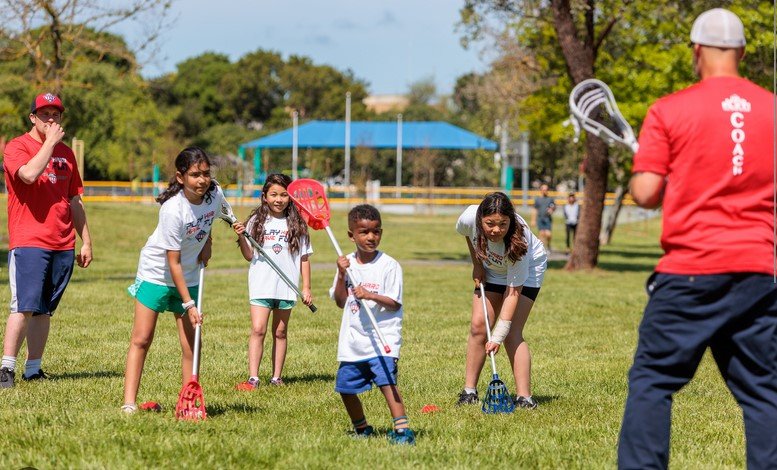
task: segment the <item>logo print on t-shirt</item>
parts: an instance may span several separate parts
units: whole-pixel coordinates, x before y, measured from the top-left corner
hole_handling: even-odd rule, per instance
[[[282,250],[282,246],[281,245],[276,243],[272,247],[272,249],[275,254],[279,254]]]
[[[751,112],[751,104],[745,99],[735,94],[734,94],[720,102],[724,112],[730,112],[729,119],[732,129],[730,135],[733,146],[732,151],[732,174],[735,176],[740,175],[744,172],[745,154],[742,144],[745,140],[746,135],[744,127],[745,125],[745,113]]]

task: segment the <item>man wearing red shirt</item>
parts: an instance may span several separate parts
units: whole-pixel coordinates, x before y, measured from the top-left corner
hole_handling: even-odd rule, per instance
[[[749,469],[777,467],[777,348],[777,288],[774,282],[774,169],[773,165],[774,95],[738,75],[738,65],[744,54],[744,26],[735,14],[719,7],[699,15],[692,28],[693,64],[701,82],[657,101],[649,110],[640,133],[639,150],[634,159],[631,193],[638,205],[652,209],[663,203],[663,226],[661,243],[665,253],[647,283],[649,298],[639,330],[639,340],[629,378],[629,389],[618,448],[618,468],[664,468],[668,467],[672,397],[692,378],[708,346],[727,385],[743,411]]]
[[[23,380],[38,380],[47,378],[41,367],[41,360],[49,333],[50,319],[62,296],[72,274],[74,257],[80,267],[87,267],[92,261],[91,241],[81,197],[83,186],[72,150],[61,142],[64,132],[60,124],[64,108],[59,97],[50,93],[37,95],[33,101],[29,116],[32,126],[30,131],[10,141],[5,148],[3,164],[8,191],[9,279],[11,290],[11,311],[6,324],[2,362],[0,366],[0,388],[14,387],[17,354],[26,335],[28,352]],[[82,240],[82,246],[76,256],[74,228]]]

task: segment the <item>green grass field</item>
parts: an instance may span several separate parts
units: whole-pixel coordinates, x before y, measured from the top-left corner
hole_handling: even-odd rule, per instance
[[[533,352],[533,389],[541,407],[504,416],[484,415],[477,406],[458,408],[453,404],[463,384],[464,355],[472,292],[466,244],[454,231],[455,216],[384,216],[384,238],[381,248],[404,264],[405,323],[399,384],[418,438],[416,447],[394,447],[384,439],[392,421],[379,391],[363,394],[367,417],[380,433],[377,438],[357,441],[349,438],[350,422],[333,387],[336,368],[336,345],[341,313],[326,295],[334,272],[335,253],[324,233],[314,232],[313,289],[319,312],[313,315],[304,307],[296,307],[289,330],[289,350],[285,371],[286,387],[261,386],[254,392],[237,392],[233,387],[247,376],[246,348],[249,325],[245,263],[236,248],[234,234],[223,223],[214,228],[214,256],[206,276],[201,377],[210,416],[204,423],[176,422],[173,412],[180,386],[180,351],[172,317],[161,318],[145,370],[138,401],[155,400],[165,408],[161,414],[121,415],[123,372],[132,320],[133,301],[124,291],[134,278],[139,251],[156,224],[158,206],[89,204],[87,208],[94,244],[95,263],[86,270],[78,269],[54,318],[43,367],[52,377],[45,383],[18,382],[16,389],[0,391],[0,463],[3,468],[211,468],[284,466],[294,468],[483,468],[490,466],[521,468],[610,468],[615,466],[617,437],[627,388],[626,376],[636,343],[636,331],[646,298],[643,285],[659,255],[657,221],[619,226],[612,246],[603,248],[599,269],[590,273],[566,273],[561,261],[552,262],[525,334]],[[744,468],[744,438],[740,412],[707,356],[694,381],[675,398],[671,463],[674,468]],[[344,249],[352,248],[345,237],[345,214],[336,212],[332,225]],[[2,257],[0,304],[8,305],[6,256]],[[505,356],[500,352],[497,365],[511,391],[514,387]],[[426,403],[439,405],[441,412],[425,415],[419,412]],[[259,371],[265,384],[269,373],[269,352]],[[561,247],[563,224],[557,221],[554,243]],[[480,384],[481,394],[490,377],[484,372]],[[5,209],[0,207],[0,223],[5,227]],[[245,216],[249,208],[239,208],[238,216]]]

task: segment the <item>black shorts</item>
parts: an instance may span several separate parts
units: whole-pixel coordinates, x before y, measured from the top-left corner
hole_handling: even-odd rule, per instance
[[[541,288],[537,287],[529,287],[523,286],[521,290],[521,295],[533,301],[535,301]],[[505,293],[507,286],[503,285],[495,284],[486,282],[484,285],[484,291],[491,292],[501,294]],[[473,291],[478,294],[479,288],[477,288]]]

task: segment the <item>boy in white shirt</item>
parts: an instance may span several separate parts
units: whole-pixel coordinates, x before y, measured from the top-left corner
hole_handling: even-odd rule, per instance
[[[401,344],[402,308],[402,269],[397,261],[377,249],[382,237],[382,224],[379,211],[373,206],[364,204],[354,207],[348,214],[348,236],[356,244],[356,252],[337,258],[338,270],[329,294],[343,311],[338,347],[338,359],[340,363],[336,380],[335,391],[340,393],[344,404],[354,426],[356,437],[367,437],[375,432],[367,421],[358,394],[370,390],[373,382],[379,387],[386,400],[393,419],[393,430],[388,437],[395,444],[414,444],[415,436],[409,427],[404,405],[397,386],[397,366]],[[377,332],[373,328],[365,309],[372,309],[379,327],[392,351],[384,355]],[[356,278],[353,286],[346,272],[347,268]]]

